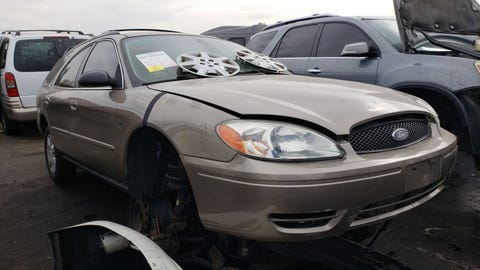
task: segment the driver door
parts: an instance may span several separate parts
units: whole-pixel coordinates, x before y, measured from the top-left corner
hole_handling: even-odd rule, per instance
[[[77,147],[74,158],[91,169],[105,176],[117,179],[121,179],[121,171],[118,167],[119,152],[121,147],[122,138],[126,138],[122,116],[117,109],[119,102],[124,102],[123,98],[118,99],[118,95],[125,95],[123,88],[123,77],[121,71],[117,50],[113,41],[105,40],[95,44],[85,63],[83,68],[80,73],[79,78],[84,74],[91,71],[105,71],[110,77],[111,86],[95,87],[84,87],[78,84],[75,90],[74,96],[70,102],[70,107],[73,111],[72,131],[74,143]]]

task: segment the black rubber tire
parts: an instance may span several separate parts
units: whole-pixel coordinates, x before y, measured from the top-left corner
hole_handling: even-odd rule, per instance
[[[8,136],[17,135],[19,134],[19,123],[9,118],[8,117],[2,109],[1,112],[1,120],[3,128],[4,133]]]
[[[49,129],[48,128],[45,130],[44,141],[44,151],[47,170],[51,179],[55,184],[60,185],[64,185],[71,182],[75,176],[76,166],[64,158],[62,154],[57,150],[53,143]]]

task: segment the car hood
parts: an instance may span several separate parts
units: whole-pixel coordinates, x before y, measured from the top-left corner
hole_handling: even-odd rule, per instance
[[[238,114],[245,118],[255,115],[279,116],[308,121],[323,127],[339,135],[349,134],[351,127],[384,116],[406,113],[423,113],[435,115],[433,109],[421,99],[392,90],[372,85],[353,82],[292,75],[244,75],[231,77],[187,80],[161,83],[148,86],[152,89],[183,96],[204,102]]]
[[[394,0],[395,13],[405,47],[412,37],[407,31],[414,29],[426,32],[463,35],[480,35],[480,24],[477,22],[480,21],[480,4],[475,0]]]

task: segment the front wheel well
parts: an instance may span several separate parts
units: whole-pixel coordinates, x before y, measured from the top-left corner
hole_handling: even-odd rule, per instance
[[[467,151],[471,151],[472,147],[469,130],[461,104],[452,93],[452,95],[443,94],[442,91],[432,89],[407,87],[396,89],[396,90],[421,98],[431,105],[437,113],[439,117],[441,126],[456,135],[458,138],[460,149]]]
[[[134,132],[130,137],[127,150],[127,184],[130,195],[133,199],[140,200],[156,197],[167,191],[176,188],[173,186],[183,186],[188,185],[188,178],[184,169],[178,153],[172,143],[162,134],[156,130],[148,127],[141,127]]]
[[[137,230],[147,234],[153,239],[162,239],[158,244],[166,250],[175,251],[181,244],[176,235],[181,232],[189,233],[202,231],[194,196],[185,170],[178,153],[172,143],[161,133],[149,127],[141,127],[132,134],[128,143],[127,164],[127,184],[129,193],[132,199],[129,215],[129,225]]]

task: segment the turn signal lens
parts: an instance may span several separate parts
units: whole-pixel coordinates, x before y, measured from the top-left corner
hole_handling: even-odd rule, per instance
[[[220,137],[231,147],[235,150],[240,152],[242,153],[246,153],[245,147],[240,135],[233,129],[230,127],[226,125],[222,125],[217,128],[217,132]]]

